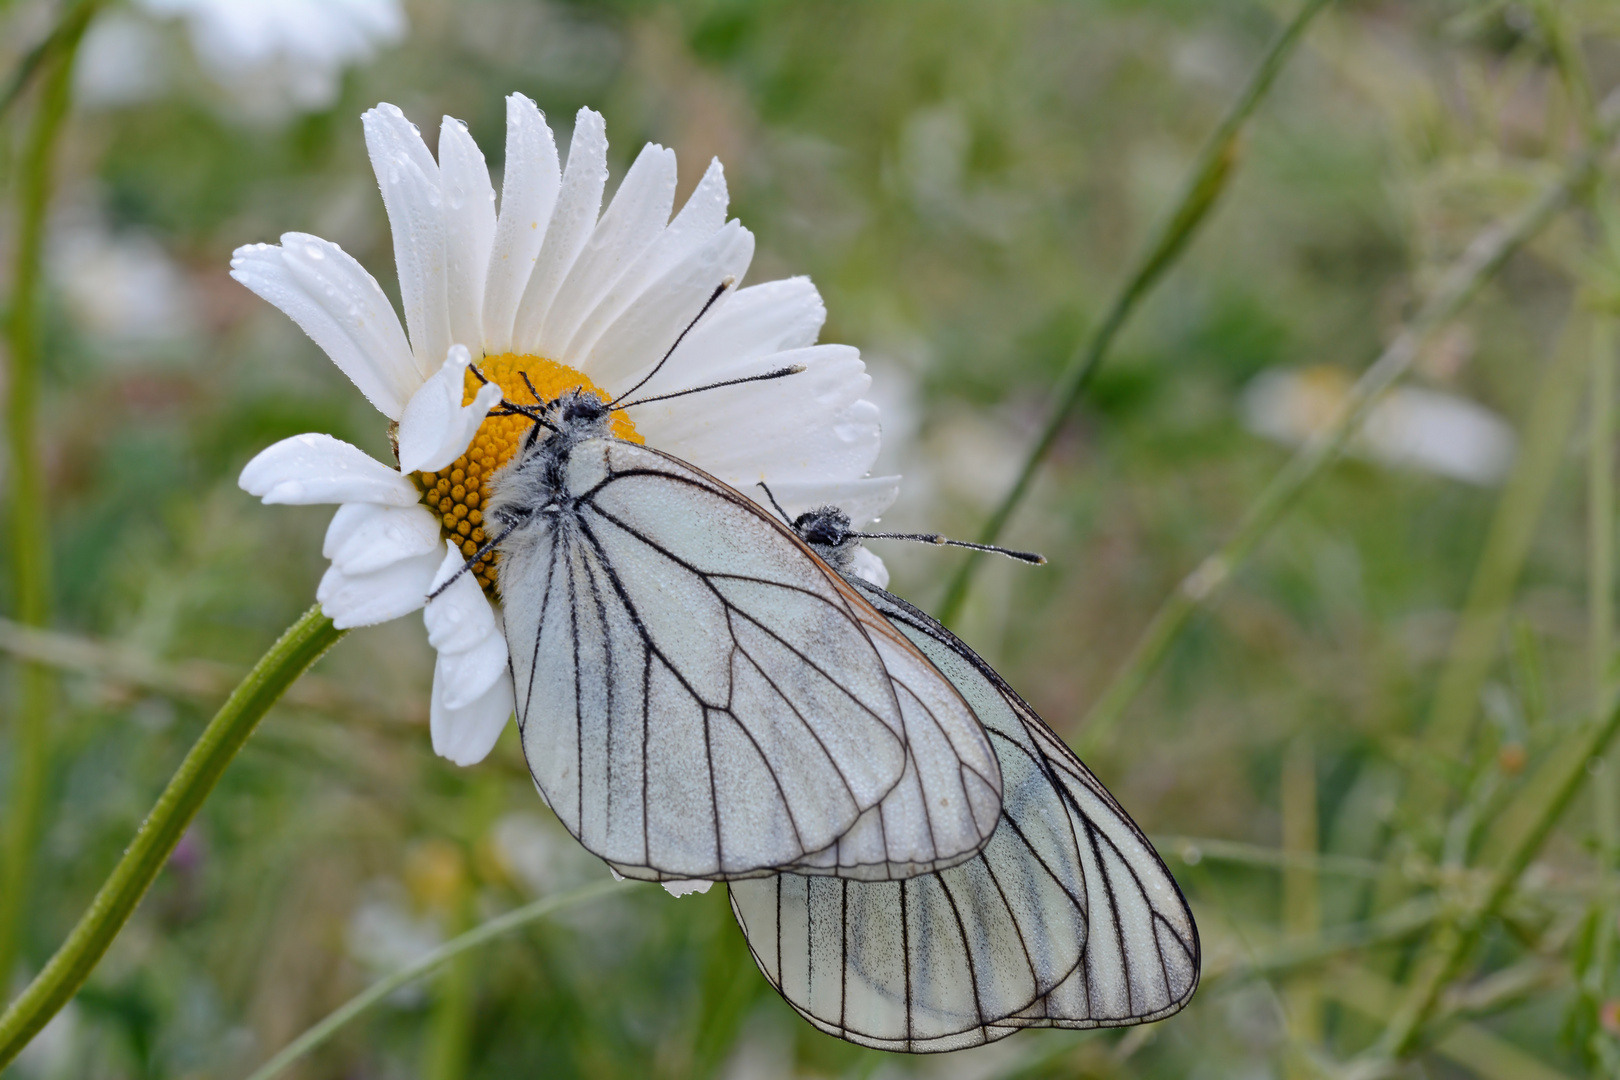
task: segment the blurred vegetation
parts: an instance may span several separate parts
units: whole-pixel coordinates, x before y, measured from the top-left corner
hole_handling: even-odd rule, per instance
[[[836,2],[412,0],[408,38],[345,74],[339,99],[319,112],[258,116],[220,92],[169,23],[167,85],[136,102],[75,100],[59,131],[45,232],[37,479],[49,521],[9,521],[7,558],[29,530],[48,547],[50,639],[0,626],[0,646],[57,667],[37,849],[27,881],[0,881],[22,912],[14,991],[60,944],[226,689],[312,600],[328,510],[260,507],[234,484],[242,463],[275,438],[320,429],[386,454],[378,417],[297,327],[226,277],[231,248],[299,229],[337,240],[393,291],[391,245],[357,116],[380,99],[396,103],[431,136],[441,113],[463,118],[498,170],[507,92],[528,93],[563,127],[581,104],[605,112],[617,171],[650,139],[675,148],[688,192],[711,154],[724,160],[736,214],[760,239],[751,280],[812,274],[831,312],[823,338],[863,349],[888,432],[881,469],[908,477],[887,525],[973,535],[1011,482],[1058,378],[1293,4],[1238,0]],[[721,890],[677,899],[645,886],[567,909],[390,996],[288,1074],[310,1077],[1063,1076],[1620,1076],[1620,813],[1604,741],[1613,690],[1615,316],[1620,315],[1620,220],[1610,155],[1600,172],[1411,357],[1414,383],[1479,403],[1519,433],[1514,470],[1496,487],[1350,459],[1323,470],[1186,630],[1087,761],[1151,835],[1192,900],[1205,939],[1205,984],[1184,1015],[1129,1032],[1028,1032],[983,1050],[915,1060],[839,1044],[798,1019],[755,971]],[[1596,131],[1596,103],[1620,83],[1620,6],[1609,0],[1359,2],[1335,4],[1314,24],[1240,141],[1230,183],[1210,219],[1114,345],[1005,536],[1050,558],[1042,570],[987,562],[955,628],[1072,740],[1177,582],[1225,541],[1289,456],[1243,426],[1245,388],[1275,367],[1360,373],[1391,344],[1467,248],[1554,186]],[[356,992],[422,950],[503,912],[601,877],[538,801],[511,731],[486,763],[464,771],[432,756],[425,724],[432,658],[415,619],[351,634],[254,736],[77,1002],[14,1069],[28,1077],[240,1077]],[[16,326],[30,126],[50,107],[44,78],[28,83],[0,118],[7,325]],[[0,88],[75,5],[13,0],[0,4]],[[23,665],[1,665],[0,806],[12,806],[22,777]],[[889,546],[894,591],[928,608],[943,597],[951,556]],[[10,572],[0,576],[0,612],[32,620]]]

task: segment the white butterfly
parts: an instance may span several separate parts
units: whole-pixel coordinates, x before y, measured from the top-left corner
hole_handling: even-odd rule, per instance
[[[967,702],[910,641],[800,540],[747,497],[682,461],[608,434],[609,404],[578,391],[526,413],[537,425],[522,453],[495,479],[486,517],[500,525],[498,574],[524,751],[540,793],[580,842],[623,875],[648,880],[730,880],[790,870],[885,880],[953,865],[982,848],[999,820],[1002,781],[995,753]]]
[[[864,882],[786,874],[730,884],[731,905],[762,973],[792,1006],[820,1030],[863,1045],[896,1051],[939,1052],[987,1043],[1027,1027],[1086,1028],[1144,1023],[1170,1016],[1187,1004],[1199,981],[1200,945],[1191,913],[1174,880],[1145,836],[1090,771],[989,665],[932,617],[849,573],[847,579],[961,691],[991,735],[1004,783],[1001,823],[983,849],[961,865],[901,881]],[[794,524],[828,562],[847,572],[858,546],[847,517],[829,508],[800,516]]]

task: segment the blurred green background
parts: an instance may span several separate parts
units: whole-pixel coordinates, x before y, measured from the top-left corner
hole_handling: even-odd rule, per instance
[[[862,349],[886,423],[881,471],[907,476],[886,526],[972,536],[1010,483],[1070,353],[1099,316],[1148,230],[1294,4],[1246,0],[904,2],[408,0],[404,28],[312,89],[210,64],[193,28],[156,1],[99,12],[80,51],[47,214],[42,452],[56,632],[41,648],[64,673],[50,732],[48,792],[13,989],[39,968],[67,932],[237,673],[313,600],[328,509],[260,506],[234,482],[247,458],[284,435],[327,430],[383,457],[387,433],[362,397],[288,319],[227,278],[230,250],[298,229],[338,241],[394,292],[391,246],[358,115],[379,100],[396,103],[432,138],[443,113],[465,120],[499,175],[506,93],[528,93],[563,131],[582,104],[605,113],[616,176],[646,140],[674,147],[687,193],[713,154],[725,162],[734,212],[760,240],[750,282],[809,273],[831,312],[823,337]],[[1463,760],[1429,761],[1414,753],[1510,469],[1538,448],[1524,440],[1534,401],[1602,360],[1617,276],[1600,189],[1536,238],[1420,353],[1412,385],[1433,392],[1316,481],[1208,615],[1195,620],[1090,764],[1159,845],[1201,920],[1207,983],[1182,1016],[1131,1032],[1028,1032],[984,1049],[924,1060],[860,1050],[819,1034],[776,998],[751,962],[721,889],[677,900],[650,886],[564,911],[391,998],[288,1075],[332,1078],[938,1076],[1282,1077],[1327,1075],[1376,1037],[1411,969],[1411,935],[1356,949],[1404,891],[1447,900],[1489,826],[1593,703],[1593,633],[1585,390],[1544,441],[1556,466],[1545,497],[1508,506],[1532,539],[1484,673],[1467,697],[1475,726]],[[1248,130],[1221,205],[1109,356],[1004,539],[1046,553],[1049,566],[985,565],[956,629],[1069,738],[1160,603],[1230,531],[1290,453],[1273,436],[1314,432],[1471,238],[1525,203],[1579,145],[1581,106],[1556,62],[1559,26],[1599,96],[1620,81],[1620,4],[1387,1],[1337,4],[1316,21]],[[18,1077],[239,1077],[365,984],[439,941],[527,900],[602,876],[535,795],[511,729],[488,762],[463,771],[432,755],[425,723],[433,661],[416,618],[351,634],[251,739],[85,992],[13,1069]],[[1523,1055],[1446,1053],[1444,1033],[1402,1068],[1415,1077],[1599,1075],[1620,1029],[1614,976],[1593,944],[1614,934],[1615,880],[1589,793],[1582,791],[1489,926],[1453,994],[1493,991],[1468,1022]],[[939,604],[955,555],[887,544],[894,591],[926,608]],[[62,3],[0,2],[0,72],[7,79],[62,14]],[[16,246],[16,164],[37,96],[25,91],[4,114],[2,247]],[[1403,821],[1398,800],[1408,776],[1439,772],[1463,793],[1442,821]],[[1459,409],[1473,426],[1436,435],[1461,467],[1376,442],[1435,422],[1421,405]],[[16,783],[13,726],[0,723],[0,806]]]

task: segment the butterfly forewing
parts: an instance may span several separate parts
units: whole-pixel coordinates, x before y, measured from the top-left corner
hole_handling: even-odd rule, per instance
[[[971,857],[991,837],[1000,815],[1002,792],[1000,769],[983,726],[958,693],[916,649],[876,633],[872,638],[887,668],[899,702],[909,755],[900,783],[830,847],[798,861],[791,869],[805,874],[829,874],[861,880],[895,880],[957,864]]]
[[[990,1042],[1027,1026],[1092,1027],[1145,1022],[1174,1013],[1188,1001],[1198,981],[1198,940],[1189,909],[1151,846],[1098,781],[982,660],[938,623],[891,595],[864,585],[861,591],[908,635],[970,702],[989,733],[1003,777],[1003,817],[981,852],[958,866],[890,883],[816,879],[791,874],[730,885],[733,909],[763,973],[798,1011],[824,1032],[889,1051],[937,1052]]]
[[[677,460],[635,444],[602,438],[582,440],[562,462],[564,494],[541,513],[548,524],[501,545],[500,581],[525,754],[543,796],[582,843],[629,877],[730,879],[771,872],[825,852],[897,788],[908,770],[919,773],[918,787],[961,806],[929,837],[927,816],[898,817],[890,833],[904,857],[959,858],[984,843],[987,800],[999,800],[999,774],[989,751],[974,754],[972,712],[945,680],[845,582],[744,496]],[[967,762],[943,760],[935,735],[918,770],[907,745],[919,700],[937,713]],[[892,665],[914,686],[903,707]]]

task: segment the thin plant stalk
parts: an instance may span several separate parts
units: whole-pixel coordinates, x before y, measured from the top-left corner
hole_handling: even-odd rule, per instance
[[[1074,350],[1050,397],[1056,403],[1027,454],[1012,485],[979,534],[979,543],[994,544],[1027,492],[1035,474],[1121,330],[1145,298],[1180,257],[1229,182],[1240,153],[1239,140],[1245,126],[1301,40],[1307,27],[1331,0],[1307,0],[1274,39],[1240,93],[1200,151],[1168,212],[1158,220],[1100,321]],[[954,624],[962,609],[981,559],[967,558],[959,566],[949,584],[937,617],[946,624]]]
[[[225,771],[264,715],[294,681],[344,635],[316,606],[310,609],[282,635],[231,694],[192,747],[80,921],[41,972],[0,1017],[0,1071],[6,1067],[85,982],[169,858],[177,842]]]
[[[106,0],[79,0],[46,37],[24,55],[13,70],[11,77],[0,88],[0,118],[23,95],[35,77],[52,66],[57,59],[66,53],[70,61],[92,17],[104,4]],[[1,16],[11,0],[0,0]]]
[[[1588,468],[1589,584],[1589,665],[1590,693],[1594,708],[1613,692],[1609,666],[1614,653],[1614,483],[1616,360],[1615,320],[1609,315],[1599,315],[1593,329],[1591,364],[1591,401]],[[1594,823],[1600,877],[1611,882],[1620,865],[1620,794],[1617,790],[1616,761],[1612,752],[1604,758],[1592,779]],[[1595,938],[1583,992],[1600,1003],[1607,998],[1611,983],[1610,972],[1615,949],[1615,901],[1612,886],[1599,898],[1594,928]]]
[[[41,301],[45,221],[53,188],[53,161],[70,103],[73,63],[85,24],[78,22],[42,74],[37,104],[18,163],[17,228],[10,309],[4,330],[8,355],[6,404],[11,568],[16,621],[26,626],[43,627],[50,620],[51,582],[49,527],[36,422],[42,362]],[[11,715],[9,798],[5,813],[3,859],[0,863],[0,987],[7,983],[17,955],[32,884],[37,836],[49,771],[50,719],[54,703],[55,680],[48,666],[30,663],[21,666],[16,707]]]
[[[465,1075],[473,1016],[474,998],[474,975],[468,955],[459,955],[446,962],[428,1022],[424,1048],[422,1074],[423,1080],[457,1080]],[[464,866],[458,866],[451,909],[453,913],[452,929],[464,934],[475,921],[472,905],[473,901]]]
[[[1463,308],[1506,261],[1538,233],[1596,178],[1602,155],[1613,145],[1620,120],[1619,94],[1606,102],[1602,138],[1579,152],[1565,170],[1516,215],[1483,231],[1448,269],[1419,311],[1354,385],[1337,420],[1297,452],[1248,509],[1232,537],[1188,574],[1158,609],[1122,667],[1083,719],[1077,747],[1084,753],[1101,745],[1191,620],[1215,598],[1312,482],[1339,456],[1384,394],[1409,372],[1429,338]]]
[[[1603,712],[1580,726],[1535,780],[1499,818],[1500,826],[1486,846],[1490,874],[1471,902],[1465,904],[1459,916],[1441,925],[1420,957],[1407,984],[1409,988],[1371,1055],[1374,1061],[1404,1059],[1420,1046],[1445,990],[1465,962],[1491,918],[1499,911],[1522,874],[1588,775],[1593,761],[1604,756],[1620,725],[1620,703],[1611,700]]]
[[[1284,852],[1307,858],[1317,855],[1320,847],[1314,745],[1308,732],[1302,732],[1290,743],[1284,755],[1280,786]],[[1309,949],[1321,932],[1321,902],[1318,875],[1304,865],[1289,865],[1282,872],[1283,921],[1289,940]],[[1322,1020],[1319,989],[1314,978],[1308,975],[1290,980],[1283,993],[1291,1036],[1302,1045],[1317,1046],[1322,1039]],[[1304,1062],[1290,1061],[1287,1075],[1306,1076],[1310,1069]]]
[[[513,931],[570,906],[628,889],[635,883],[608,879],[565,893],[543,898],[484,923],[454,938],[406,966],[376,982],[303,1033],[250,1075],[246,1080],[268,1080],[331,1038],[335,1033],[396,991],[468,952]]]
[[[1572,311],[1563,342],[1556,351],[1527,421],[1519,457],[1497,507],[1441,674],[1418,752],[1421,758],[1408,783],[1402,819],[1421,825],[1438,811],[1449,789],[1441,779],[1440,767],[1461,757],[1477,711],[1482,686],[1497,652],[1514,593],[1564,453],[1568,433],[1576,422],[1590,364],[1591,321],[1586,311]]]

